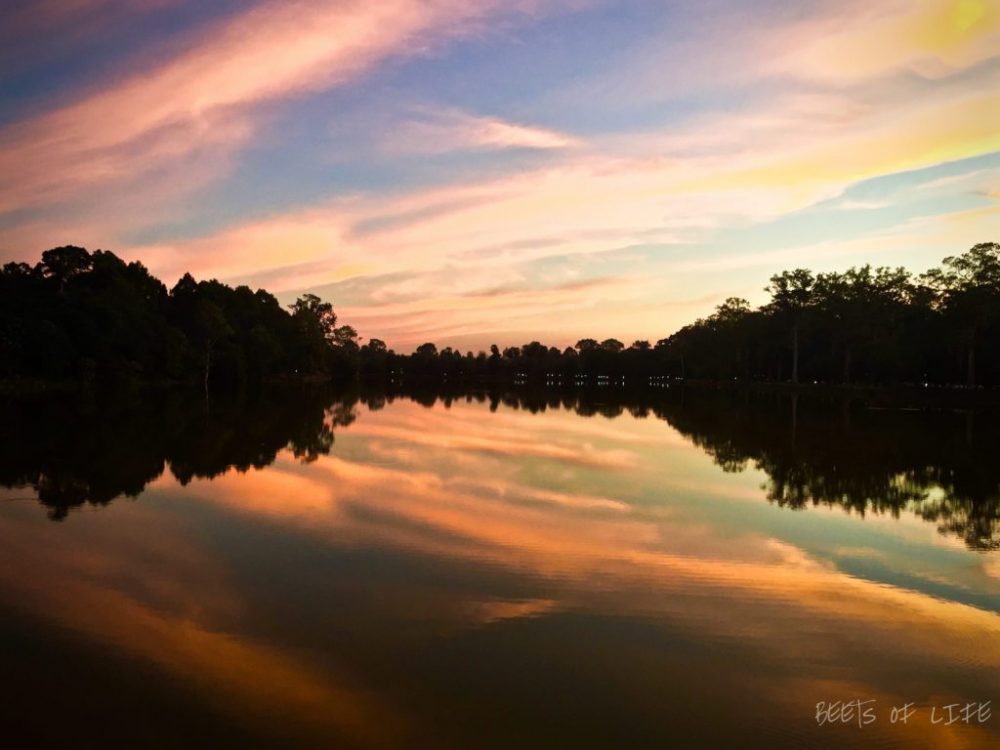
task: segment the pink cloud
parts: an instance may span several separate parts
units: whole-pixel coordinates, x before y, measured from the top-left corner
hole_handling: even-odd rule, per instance
[[[518,148],[543,150],[571,148],[581,144],[578,140],[569,135],[544,128],[509,121],[496,117],[478,116],[455,110],[433,110],[427,109],[385,136],[384,149],[390,153],[417,154],[431,154],[465,150]]]
[[[0,131],[0,213],[67,199],[98,185],[129,180],[201,148],[228,150],[242,147],[253,134],[252,107],[272,100],[330,88],[364,73],[377,63],[390,57],[423,54],[440,42],[474,32],[491,13],[530,10],[531,3],[506,4],[488,0],[483,2],[387,0],[380,2],[268,2],[202,31],[183,51],[163,63],[153,63],[78,100]]]

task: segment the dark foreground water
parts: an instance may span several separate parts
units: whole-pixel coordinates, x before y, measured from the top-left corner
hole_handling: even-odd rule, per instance
[[[362,398],[307,391],[211,403],[174,395],[92,402],[19,402],[0,409],[0,726],[9,747],[361,747],[1000,748],[1000,435],[995,414],[971,411],[874,409],[857,402],[674,390],[624,399],[620,394]]]

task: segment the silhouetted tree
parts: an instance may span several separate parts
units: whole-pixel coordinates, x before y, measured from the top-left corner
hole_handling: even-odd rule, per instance
[[[783,320],[791,331],[792,347],[792,362],[791,379],[793,384],[799,384],[799,340],[801,327],[806,313],[813,301],[812,291],[815,280],[812,273],[805,269],[797,269],[793,271],[786,271],[771,277],[770,284],[765,290],[772,294],[771,308],[776,316]]]
[[[961,333],[961,339],[966,351],[966,383],[970,386],[976,385],[976,360],[977,348],[984,333],[1000,319],[1000,243],[979,243],[963,255],[944,258],[943,268],[928,271],[924,278],[930,285],[938,290],[940,307]]]

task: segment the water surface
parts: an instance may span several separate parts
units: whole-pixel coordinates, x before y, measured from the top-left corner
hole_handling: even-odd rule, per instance
[[[635,397],[604,391],[586,394],[348,395],[306,390],[211,402],[170,393],[105,403],[36,401],[6,404],[0,429],[0,632],[3,638],[2,723],[36,745],[308,747],[997,747],[1000,719],[931,723],[931,708],[1000,699],[1000,437],[995,416],[973,410],[875,408],[851,401],[669,389]],[[817,702],[869,700],[875,721],[817,725]],[[905,723],[891,723],[891,708],[909,703],[918,711]]]

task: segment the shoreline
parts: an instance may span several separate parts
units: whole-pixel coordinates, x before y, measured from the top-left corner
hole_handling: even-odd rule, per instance
[[[568,383],[516,378],[432,378],[422,377],[333,379],[321,374],[272,377],[259,382],[216,386],[211,391],[211,396],[222,398],[235,394],[252,393],[273,388],[300,387],[328,387],[347,392],[356,389],[367,391],[443,393],[452,394],[489,391],[548,393],[595,393],[619,394],[624,397],[666,395],[681,390],[813,397],[844,399],[874,404],[897,405],[904,402],[924,406],[1000,406],[1000,387],[921,384],[875,384],[803,383],[752,381],[686,380],[663,377],[656,382],[620,382],[602,376],[580,377]],[[75,380],[9,379],[0,379],[0,398],[15,398],[54,395],[84,394],[111,397],[126,394],[137,398],[148,392],[190,391],[193,396],[203,397],[202,385],[196,381],[138,380],[119,386],[85,383]]]

